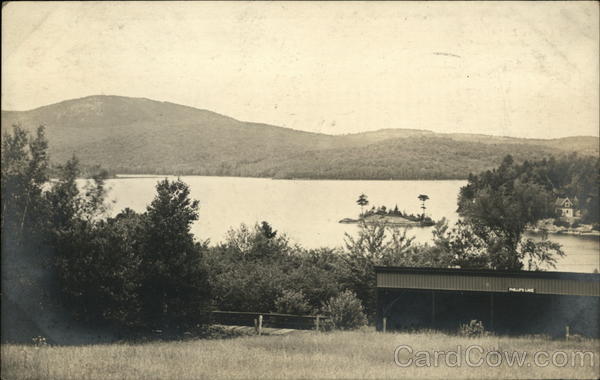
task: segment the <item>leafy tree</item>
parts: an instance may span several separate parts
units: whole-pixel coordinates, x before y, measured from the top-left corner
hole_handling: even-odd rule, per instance
[[[50,227],[55,235],[59,235],[61,230],[69,228],[74,219],[82,215],[83,203],[76,181],[80,174],[79,161],[74,155],[69,161],[58,167],[58,180],[46,195],[51,212],[50,219]]]
[[[279,313],[301,315],[305,315],[311,313],[311,308],[302,292],[303,291],[283,290],[282,294],[279,297],[275,302],[275,310]]]
[[[356,239],[348,233],[345,234],[345,244],[348,252],[357,256],[368,257],[375,261],[380,259],[388,245],[386,241],[386,225],[382,223],[367,223],[363,221],[359,223],[358,237]]]
[[[551,212],[554,199],[551,189],[553,185],[543,182],[540,178],[545,180],[547,176],[531,176],[531,164],[527,163],[520,166],[515,166],[512,157],[507,156],[497,170],[484,172],[479,176],[470,176],[467,186],[462,188],[459,197],[459,212],[465,221],[457,225],[456,235],[451,239],[454,248],[463,260],[461,264],[480,266],[485,262],[486,266],[497,269],[519,270],[523,268],[526,257],[531,258],[527,261],[539,269],[542,262],[552,266],[555,261],[554,257],[564,255],[559,245],[546,242],[537,243],[531,240],[523,241],[523,234],[527,225],[532,225]],[[470,264],[464,261],[475,260]]]
[[[260,312],[271,312],[276,310],[276,301],[289,284],[285,271],[285,267],[280,263],[273,263],[253,261],[231,262],[221,256],[223,252],[215,249],[211,253],[217,256],[209,260],[210,281],[215,306],[221,310]]]
[[[560,244],[547,239],[547,233],[544,233],[541,241],[536,242],[531,239],[525,239],[520,242],[519,253],[520,251],[520,260],[524,263],[526,270],[544,270],[544,266],[556,267],[557,257],[565,256]]]
[[[66,304],[79,319],[95,322],[109,321],[125,326],[135,326],[141,323],[139,290],[144,273],[141,267],[141,251],[139,246],[143,225],[143,216],[127,210],[113,218],[95,223],[80,219],[74,222],[69,229],[63,231],[60,248],[55,261],[58,277]]]
[[[269,223],[263,222],[261,225],[257,224],[252,229],[243,223],[238,230],[230,229],[227,233],[226,240],[222,248],[229,251],[239,259],[252,260],[260,260],[264,258],[277,259],[284,257],[290,254],[291,250],[287,236],[284,234],[277,234]]]
[[[81,173],[78,159],[74,157],[57,169],[58,179],[44,195],[48,207],[47,234],[47,241],[52,250],[55,273],[65,305],[80,319],[90,321],[108,321],[126,325],[134,325],[138,319],[139,301],[137,295],[140,277],[139,268],[139,248],[141,217],[129,210],[112,219],[102,219],[107,207],[105,203],[106,190],[105,185],[106,172],[100,170],[83,186],[78,186],[77,180]]]
[[[490,257],[488,253],[486,242],[482,239],[472,230],[470,225],[461,220],[449,231],[446,219],[444,219],[439,222],[434,231],[434,246],[452,255],[451,264],[463,268],[486,268],[490,267]]]
[[[48,145],[43,126],[38,128],[34,137],[19,126],[14,125],[11,134],[5,133],[2,140],[1,161],[1,201],[2,205],[1,224],[3,252],[7,248],[11,251],[27,249],[24,243],[30,247],[42,241],[45,206],[43,198],[43,185],[48,179],[48,156],[47,151]]]
[[[338,294],[341,290],[342,285],[343,261],[340,252],[335,249],[320,248],[320,249],[307,251],[303,250],[296,251],[295,257],[296,261],[288,273],[286,280],[287,288],[294,291],[302,292],[312,311],[318,310],[324,301]]]
[[[355,238],[346,233],[346,251],[344,257],[344,271],[342,277],[342,282],[344,287],[354,292],[363,304],[368,315],[373,315],[375,311],[375,296],[376,280],[374,270],[374,266],[378,265],[383,259],[390,243],[387,240],[386,225],[378,223],[368,224],[363,222],[359,226],[358,238]]]
[[[10,276],[26,279],[13,287],[12,280],[5,280],[12,285],[6,289],[22,289],[24,283],[44,289],[46,296],[40,296],[40,308],[52,299],[62,298],[75,314],[89,320],[127,320],[129,316],[108,315],[120,305],[122,310],[130,310],[135,303],[130,293],[117,291],[120,286],[129,288],[129,280],[136,281],[129,266],[135,264],[126,250],[115,249],[113,242],[118,238],[120,229],[110,221],[106,222],[97,218],[105,211],[104,199],[106,191],[104,186],[105,172],[99,170],[81,192],[77,182],[80,172],[78,160],[74,157],[56,170],[57,181],[49,182],[48,146],[43,127],[39,127],[34,137],[18,126],[14,126],[11,134],[4,134],[2,143],[2,245],[3,264],[23,261],[12,259],[11,255],[20,254],[45,253],[28,261],[28,270],[19,270]]]
[[[197,212],[198,202],[190,199],[188,186],[180,181],[162,181],[157,184],[157,195],[145,213],[139,214],[129,209],[124,210],[114,218],[103,219],[94,217],[92,210],[102,210],[103,186],[90,187],[83,195],[78,193],[74,181],[77,166],[74,160],[65,166],[65,177],[48,196],[53,204],[69,206],[55,213],[54,237],[57,275],[67,304],[79,318],[91,321],[107,321],[130,327],[145,327],[178,328],[203,321],[209,308],[210,294],[207,271],[202,260],[202,252],[207,248],[203,245],[195,243],[189,226],[198,216]]]
[[[341,280],[344,287],[354,292],[364,305],[367,315],[372,316],[375,311],[375,277],[374,266],[411,266],[446,267],[451,265],[452,256],[445,250],[414,244],[414,238],[407,237],[406,230],[390,227],[382,223],[374,223],[368,224],[363,222],[359,226],[358,236],[356,238],[346,233],[346,250],[343,256],[344,264],[341,274]]]
[[[108,174],[105,170],[99,169],[85,183],[82,187],[83,193],[77,184],[77,180],[81,175],[80,161],[74,156],[64,164],[58,166],[57,170],[58,180],[53,184],[51,188],[45,195],[50,212],[50,227],[56,232],[61,229],[68,228],[69,224],[76,219],[84,219],[91,222],[105,215],[108,208],[106,201],[107,190],[105,184]]]
[[[285,235],[275,233],[269,223],[265,222],[250,228],[243,223],[238,229],[230,229],[224,242],[207,250],[206,255],[207,265],[210,269],[210,282],[213,293],[214,304],[221,310],[270,312],[276,309],[275,302],[281,296],[283,291],[289,288],[291,282],[288,277],[294,261],[293,250],[289,245]]]
[[[205,255],[207,265],[210,269],[210,281],[213,292],[213,300],[216,307],[223,310],[268,312],[277,310],[282,311],[281,300],[291,294],[301,294],[308,305],[310,311],[318,310],[324,301],[339,293],[341,285],[340,277],[342,262],[338,251],[329,249],[305,250],[296,246],[290,246],[284,235],[278,235],[270,239],[266,238],[259,224],[252,229],[243,224],[236,230],[230,230],[225,241],[221,244],[208,249]]]
[[[541,242],[530,239],[522,239],[514,250],[509,249],[502,238],[492,233],[481,235],[481,228],[477,228],[461,219],[449,232],[447,224],[444,220],[440,229],[434,233],[434,247],[449,255],[450,265],[465,268],[481,268],[517,270],[521,269],[534,270],[543,270],[545,266],[554,267],[558,258],[564,255],[559,244],[547,240],[547,235],[543,234]]]

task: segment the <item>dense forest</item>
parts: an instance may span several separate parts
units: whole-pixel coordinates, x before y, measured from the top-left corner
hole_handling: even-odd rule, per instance
[[[520,164],[515,163],[512,156],[505,157],[498,168],[486,171],[478,175],[470,175],[466,186],[461,189],[459,205],[459,212],[468,213],[477,195],[484,193],[490,198],[500,199],[506,195],[523,200],[519,205],[519,209],[534,209],[536,219],[555,217],[554,201],[559,197],[568,197],[576,202],[576,208],[581,211],[581,221],[587,223],[598,223],[600,219],[599,197],[600,193],[600,159],[591,157],[582,157],[572,154],[558,158],[553,157],[536,161],[525,161]]]
[[[551,154],[552,150],[548,148],[523,145],[501,144],[487,145],[475,142],[458,141],[442,137],[416,137],[409,139],[395,139],[358,147],[312,152],[293,157],[276,164],[274,168],[262,173],[277,178],[314,178],[355,179],[465,179],[470,174],[493,168],[510,151],[517,160],[540,159]]]
[[[195,238],[191,232],[191,224],[199,218],[198,201],[190,198],[190,189],[182,180],[161,180],[156,185],[156,196],[143,213],[125,209],[112,218],[106,215],[104,172],[99,170],[82,189],[75,182],[81,173],[78,160],[73,157],[59,167],[57,180],[49,184],[48,142],[42,127],[33,135],[16,127],[2,140],[2,257],[3,303],[28,311],[27,319],[43,318],[59,304],[73,318],[94,329],[103,326],[126,333],[171,330],[181,333],[210,322],[210,310],[223,310],[328,315],[333,323],[332,328],[354,328],[375,317],[375,266],[455,267],[521,270],[542,270],[552,267],[563,253],[559,245],[548,240],[534,241],[523,236],[525,226],[545,216],[544,202],[551,191],[575,192],[585,202],[589,219],[594,205],[593,192],[597,195],[598,161],[571,157],[515,164],[511,156],[505,157],[498,168],[470,177],[468,185],[462,189],[459,209],[462,219],[451,229],[443,219],[435,225],[431,244],[416,244],[403,230],[382,224],[361,224],[357,234],[348,235],[343,249],[307,249],[290,243],[286,236],[266,221],[250,226],[232,228],[223,242],[212,246]]]
[[[2,125],[20,124],[32,133],[37,126],[45,125],[49,145],[50,166],[54,168],[67,160],[74,154],[79,158],[81,167],[87,170],[95,165],[100,165],[111,173],[235,176],[318,179],[466,179],[471,174],[494,168],[506,154],[511,154],[517,162],[536,160],[553,155],[559,156],[575,151],[582,155],[598,156],[598,137],[586,136],[547,140],[539,139],[524,139],[481,135],[436,133],[426,130],[404,129],[388,129],[345,135],[331,135],[307,132],[263,124],[239,121],[213,112],[175,104],[144,99],[109,96],[93,96],[85,98],[66,101],[29,111],[2,111]]]
[[[449,248],[457,255],[460,266],[485,266],[493,268],[514,270],[519,269],[539,270],[542,263],[554,263],[557,257],[565,255],[559,245],[545,239],[539,242],[524,237],[525,229],[542,219],[556,217],[555,204],[557,197],[569,196],[577,201],[577,206],[581,211],[581,221],[593,224],[595,229],[599,229],[598,219],[599,215],[598,201],[600,177],[599,166],[599,159],[590,157],[581,158],[574,155],[558,159],[553,158],[532,162],[526,161],[521,164],[516,164],[511,156],[506,156],[498,168],[475,175],[470,175],[467,185],[461,188],[459,196],[458,211],[462,218],[452,232],[454,242]]]

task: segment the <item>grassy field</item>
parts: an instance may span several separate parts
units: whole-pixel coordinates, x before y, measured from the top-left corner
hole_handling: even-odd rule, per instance
[[[570,342],[541,338],[487,337],[474,339],[433,332],[407,333],[377,333],[371,330],[346,332],[293,334],[284,336],[251,336],[219,340],[194,340],[171,342],[77,346],[46,346],[2,345],[2,379],[146,379],[285,378],[595,378],[600,376],[600,340],[568,341]],[[424,358],[425,354],[416,355],[417,351],[430,351],[430,367],[418,367],[416,362],[404,368],[395,364],[395,350],[400,344],[412,347],[412,355],[404,348],[398,357],[402,365],[411,359]],[[498,355],[489,352],[528,352],[524,366],[509,365],[506,360],[496,367]],[[433,351],[460,351],[462,358],[458,363],[453,359],[447,364],[442,355],[435,366]],[[533,360],[534,353],[542,350],[549,353],[539,361],[551,363],[544,367],[536,366]],[[594,351],[583,360],[569,361],[575,351]],[[482,348],[469,350],[471,363],[478,364],[481,358],[483,365],[472,367],[467,365],[465,354],[474,344]],[[565,352],[556,356],[556,363],[560,366],[553,365],[551,359],[554,352]],[[486,364],[485,358],[489,359],[492,366]]]

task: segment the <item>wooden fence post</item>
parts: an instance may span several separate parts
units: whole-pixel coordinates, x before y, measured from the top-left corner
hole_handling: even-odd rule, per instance
[[[387,323],[387,318],[385,317],[383,317],[383,333],[387,332],[386,331]]]
[[[262,332],[263,316],[261,315],[259,315],[258,322],[258,335],[260,336]]]
[[[320,328],[320,317],[318,314],[316,317],[316,331],[319,332]]]
[[[568,340],[569,340],[570,334],[570,327],[567,325],[565,328],[565,339]]]

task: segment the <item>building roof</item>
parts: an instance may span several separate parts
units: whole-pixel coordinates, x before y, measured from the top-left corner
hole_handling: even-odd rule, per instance
[[[569,201],[569,198],[568,197],[562,198],[563,197],[558,197],[555,202],[555,206],[559,207],[563,207],[563,206],[568,199]]]
[[[594,273],[569,272],[549,271],[509,271],[503,270],[481,269],[445,268],[419,267],[382,266],[381,266],[375,266],[375,272],[417,273],[426,274],[470,275],[500,277],[515,277],[538,278],[565,279],[573,279],[581,281],[595,281],[600,282],[600,273]]]
[[[564,204],[568,201],[569,201],[571,205],[570,208],[573,208],[577,206],[578,202],[577,196],[576,198],[575,196],[572,200],[568,197],[558,197],[555,202],[555,206],[558,207],[565,207]]]
[[[595,296],[600,296],[600,274],[594,273],[525,271],[505,271],[478,269],[434,268],[386,267],[379,266],[374,268],[377,275],[377,287],[382,288],[475,291],[494,292],[519,292],[545,294]]]

